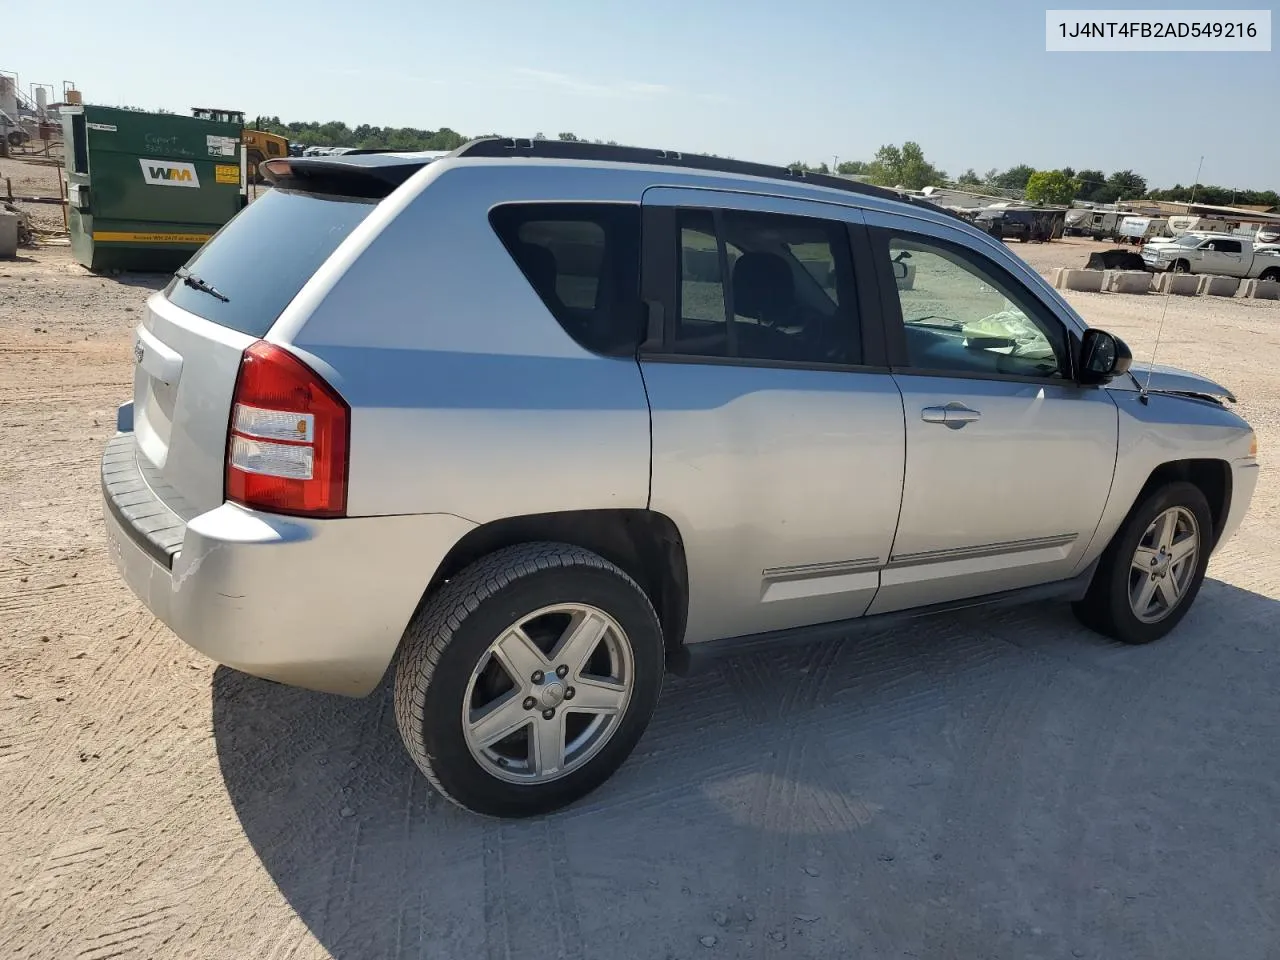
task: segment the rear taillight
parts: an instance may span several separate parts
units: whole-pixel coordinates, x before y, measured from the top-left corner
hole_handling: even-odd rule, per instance
[[[350,407],[321,377],[286,350],[260,340],[244,350],[234,392],[226,458],[226,499],[263,511],[315,517],[339,517],[345,515]]]

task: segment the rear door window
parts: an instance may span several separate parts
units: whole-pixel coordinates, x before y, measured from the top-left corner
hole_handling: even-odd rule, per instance
[[[674,353],[731,359],[814,364],[861,364],[860,324],[856,308],[847,227],[842,222],[768,213],[687,208],[677,212],[680,250],[680,278],[676,325],[668,348]]]
[[[595,352],[617,356],[634,354],[640,338],[639,301],[640,211],[637,205],[597,203],[533,203],[499,205],[490,214],[490,222],[507,250],[552,315],[580,345]]]
[[[257,199],[218,232],[188,263],[186,269],[224,296],[225,300],[192,287],[175,275],[164,295],[176,305],[203,318],[254,337],[263,337],[304,284],[375,207],[377,200],[330,196],[276,188]]]

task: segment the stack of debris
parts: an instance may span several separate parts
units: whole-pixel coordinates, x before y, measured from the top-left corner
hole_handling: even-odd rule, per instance
[[[1149,270],[1139,253],[1128,250],[1115,249],[1107,251],[1090,253],[1085,269],[1096,270]]]
[[[32,229],[29,216],[15,205],[7,202],[0,202],[0,239],[0,256],[14,256],[18,246],[35,247],[35,236]]]

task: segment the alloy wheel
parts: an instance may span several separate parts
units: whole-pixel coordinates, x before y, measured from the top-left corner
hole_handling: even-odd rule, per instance
[[[1193,513],[1184,507],[1174,506],[1160,513],[1147,528],[1139,542],[1131,562],[1129,585],[1129,599],[1132,612],[1142,623],[1154,623],[1164,619],[1178,607],[1192,582],[1197,568],[1200,540],[1197,520]]]
[[[634,681],[634,659],[630,641],[616,620],[600,609],[586,604],[568,603],[540,608],[510,625],[492,642],[472,673],[463,702],[462,715],[464,738],[473,758],[492,776],[511,783],[530,784],[547,782],[565,776],[591,759],[615,733],[630,699]]]

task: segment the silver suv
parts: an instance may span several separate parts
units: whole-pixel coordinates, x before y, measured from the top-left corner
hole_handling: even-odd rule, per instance
[[[360,697],[375,689],[394,658],[396,719],[413,760],[442,794],[475,812],[520,816],[559,808],[603,783],[635,747],[656,705],[665,671],[760,642],[830,637],[976,603],[1070,600],[1085,624],[1121,641],[1144,644],[1169,632],[1195,599],[1211,552],[1242,522],[1258,477],[1254,434],[1216,383],[1165,368],[1133,377],[1123,342],[1086,324],[1050,286],[999,243],[936,207],[856,183],[753,164],[630,148],[486,139],[444,156],[372,154],[272,160],[264,166],[275,187],[226,226],[149,302],[136,334],[134,395],[102,460],[108,542],[125,581],[180,638],[219,662],[276,681]]]

